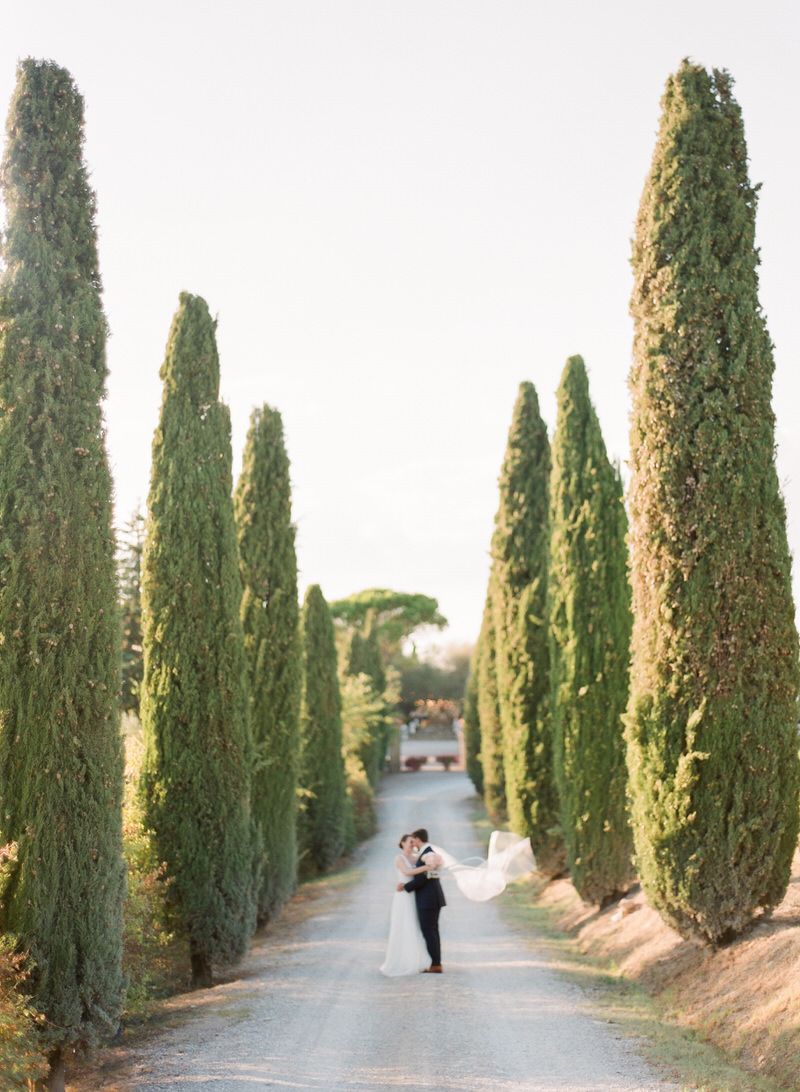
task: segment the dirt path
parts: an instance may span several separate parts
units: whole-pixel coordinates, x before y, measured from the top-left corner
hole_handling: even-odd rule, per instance
[[[594,1014],[590,999],[547,966],[547,957],[502,921],[495,903],[468,903],[445,876],[444,882],[449,904],[442,916],[444,975],[385,980],[378,972],[386,936],[396,836],[418,825],[426,824],[433,838],[461,858],[477,852],[469,814],[470,787],[463,774],[418,773],[394,776],[383,782],[380,833],[366,845],[359,880],[346,891],[319,901],[316,915],[257,944],[239,979],[193,997],[192,1012],[136,1049],[126,1068],[128,1076],[101,1086],[150,1092],[184,1088],[199,1092],[264,1088],[337,1090],[356,1089],[519,1090],[593,1092],[604,1090],[670,1090],[677,1087],[660,1080],[636,1054],[634,1047]]]

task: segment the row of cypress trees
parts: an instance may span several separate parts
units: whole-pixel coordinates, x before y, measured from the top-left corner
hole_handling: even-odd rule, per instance
[[[521,386],[501,477],[488,596],[467,703],[468,765],[494,819],[507,815],[515,829],[530,836],[543,873],[554,875],[560,840],[577,889],[587,900],[602,903],[626,888],[636,870],[653,905],[681,932],[719,945],[733,938],[784,897],[798,832],[797,704],[800,674],[784,507],[774,466],[773,351],[758,301],[757,253],[754,243],[757,188],[749,182],[742,118],[728,74],[685,62],[667,83],[657,144],[641,201],[634,245],[630,516],[628,532],[619,473],[608,461],[581,358],[569,358],[559,387],[557,424],[551,451],[531,384]]]
[[[229,414],[219,399],[219,367],[214,322],[203,299],[183,293],[174,319],[161,374],[165,386],[160,419],[154,440],[142,589],[144,668],[141,709],[146,748],[141,783],[145,819],[171,882],[168,892],[179,927],[188,937],[195,985],[209,984],[214,965],[231,963],[244,952],[257,923],[268,921],[293,891],[299,870],[308,876],[330,868],[355,841],[344,764],[337,650],[331,613],[318,585],[309,587],[300,613],[289,469],[280,414],[267,405],[253,412],[245,445],[242,474],[232,490]]]
[[[195,984],[208,983],[214,967],[242,955],[257,923],[273,915],[295,887],[299,857],[312,869],[326,868],[347,848],[351,825],[342,754],[336,654],[330,613],[318,587],[310,588],[300,618],[288,464],[280,414],[266,406],[252,414],[240,480],[233,492],[229,413],[219,398],[219,363],[214,322],[203,299],[183,293],[171,327],[161,373],[163,396],[154,442],[146,531],[134,520],[122,589],[116,583],[111,482],[102,416],[106,376],[106,329],[98,267],[95,204],[83,158],[83,102],[71,76],[53,62],[22,61],[8,119],[1,183],[7,214],[0,282],[0,758],[0,927],[30,959],[28,982],[50,1063],[49,1088],[64,1089],[66,1054],[116,1032],[124,996],[122,949],[125,873],[122,849],[123,755],[118,706],[140,710],[146,746],[139,790],[143,814],[170,882],[167,888],[173,922],[187,938]],[[298,847],[298,781],[303,802]]]

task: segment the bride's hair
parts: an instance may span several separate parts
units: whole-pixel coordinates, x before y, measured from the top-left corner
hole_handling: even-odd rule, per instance
[[[398,844],[399,848],[403,849],[403,844],[411,835],[407,834],[403,834],[400,839]]]

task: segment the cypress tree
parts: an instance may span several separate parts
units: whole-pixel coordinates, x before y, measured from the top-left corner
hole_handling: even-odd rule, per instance
[[[500,499],[492,545],[494,571],[492,585],[499,705],[502,725],[504,773],[509,822],[514,832],[530,836],[538,867],[544,874],[558,874],[564,867],[563,843],[559,829],[558,803],[552,764],[548,630],[547,622],[548,506],[550,451],[546,427],[540,415],[537,395],[533,383],[523,382],[515,406],[500,482]]]
[[[284,903],[295,887],[297,867],[296,824],[296,795],[298,770],[301,663],[295,532],[291,519],[291,492],[289,466],[280,413],[266,405],[252,413],[235,500],[243,594],[241,612],[251,684],[251,718],[256,754],[253,781],[253,813],[263,833],[263,865],[258,905],[259,920],[266,920]]]
[[[481,738],[481,765],[484,803],[491,819],[497,824],[506,820],[506,804],[502,738],[498,692],[496,643],[490,579],[490,587],[487,597],[478,649],[477,674],[477,704]]]
[[[550,563],[548,576],[554,764],[568,864],[576,890],[586,901],[603,904],[624,891],[632,881],[632,838],[626,811],[627,774],[622,719],[628,696],[628,668],[631,622],[626,539],[627,525],[619,473],[608,459],[598,419],[590,399],[587,373],[580,355],[568,359],[557,394],[558,416],[552,450]]]
[[[124,713],[132,713],[138,716],[143,664],[141,612],[141,561],[144,543],[145,521],[141,511],[137,510],[124,528],[118,565],[122,624],[122,669],[121,706]]]
[[[341,699],[337,671],[337,658],[332,620],[327,603],[318,585],[311,585],[306,592],[301,619],[303,642],[303,696],[301,720],[301,741],[300,784],[303,801],[299,818],[299,839],[303,870],[306,875],[330,868],[346,849],[351,824],[342,751]]]
[[[627,722],[634,834],[641,877],[651,900],[680,932],[722,944],[743,931],[757,912],[777,905],[786,890],[798,829],[797,695],[798,655],[783,504],[774,465],[774,419],[771,405],[772,347],[758,300],[758,253],[754,245],[756,188],[749,183],[743,123],[728,74],[685,63],[667,82],[656,149],[640,206],[633,249],[635,334],[632,391],[630,499],[634,620],[631,689]]]
[[[351,636],[347,652],[346,673],[352,675],[364,674],[368,676],[376,694],[382,694],[386,687],[386,675],[381,652],[376,617],[372,611],[367,619],[363,633],[355,629]]]
[[[252,758],[245,653],[239,612],[242,597],[232,496],[229,410],[219,401],[219,368],[214,323],[202,298],[183,293],[173,320],[161,372],[163,395],[159,423],[154,436],[147,534],[143,563],[144,677],[142,691],[142,719],[145,741],[142,781],[146,822],[154,833],[159,858],[166,863],[177,917],[188,938],[195,985],[209,984],[214,965],[232,962],[244,952],[255,923],[254,837],[250,803]]]
[[[466,759],[466,771],[479,795],[483,796],[483,771],[481,763],[481,729],[478,702],[478,668],[481,651],[481,643],[484,638],[483,627],[472,653],[463,702],[464,747]]]
[[[364,633],[354,630],[350,636],[345,653],[345,674],[354,677],[364,675],[368,680],[374,699],[381,704],[381,713],[371,718],[369,731],[359,749],[358,757],[371,785],[376,786],[382,772],[386,749],[386,710],[381,701],[386,685],[386,678],[374,616],[368,619]]]
[[[30,956],[34,971],[29,984],[35,1005],[46,1017],[43,1033],[51,1053],[51,1088],[63,1088],[63,1049],[116,1031],[123,993],[121,951],[124,874],[121,839],[122,752],[118,713],[120,659],[111,488],[101,409],[106,377],[106,330],[97,255],[94,200],[83,159],[83,101],[70,75],[52,62],[22,61],[9,114],[2,180],[7,217],[0,288],[0,702],[0,781],[2,841],[16,845],[15,855],[4,868],[0,923]]]

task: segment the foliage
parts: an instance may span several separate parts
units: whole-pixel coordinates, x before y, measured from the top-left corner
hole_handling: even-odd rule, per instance
[[[384,723],[386,719],[385,706],[382,697],[376,695],[370,679],[364,674],[357,675],[344,675],[340,681],[342,717],[343,751],[346,756],[352,756],[363,765],[362,755],[375,734],[375,725]]]
[[[372,615],[367,621],[364,631],[354,630],[350,635],[347,646],[345,662],[345,673],[352,676],[362,674],[368,677],[375,693],[380,694],[384,691],[386,684],[386,672],[384,667],[378,635],[376,615]]]
[[[124,875],[121,832],[122,752],[118,721],[119,643],[111,489],[101,409],[106,380],[106,323],[101,304],[93,197],[83,159],[83,101],[70,75],[56,64],[28,59],[21,63],[9,115],[2,179],[7,218],[0,289],[0,670],[0,810],[3,839],[18,846],[4,883],[0,921],[3,931],[15,935],[31,960],[30,995],[47,1020],[42,1029],[56,1071],[66,1044],[90,1043],[117,1030],[124,985],[121,966]]]
[[[547,575],[549,540],[548,488],[550,469],[550,451],[546,427],[540,415],[538,399],[532,383],[522,382],[515,407],[500,479],[500,498],[492,543],[493,571],[491,597],[494,620],[499,707],[501,720],[505,791],[509,822],[513,831],[530,837],[539,870],[553,876],[564,868],[564,850],[559,826],[558,803],[552,764],[551,720],[549,706],[550,673],[547,616]]]
[[[478,701],[478,669],[481,644],[484,639],[483,629],[473,650],[463,700],[464,742],[466,758],[466,771],[479,795],[483,796],[483,770],[481,762],[481,731]]]
[[[457,702],[442,698],[434,699],[419,699],[412,711],[411,717],[420,721],[423,728],[435,727],[440,729],[451,730],[455,721],[460,717],[460,708]]]
[[[361,763],[351,755],[345,759],[346,783],[350,806],[352,828],[351,845],[357,844],[371,837],[377,830],[377,816],[374,791]]]
[[[774,466],[774,419],[771,407],[772,348],[758,300],[758,253],[754,246],[756,190],[749,182],[742,120],[729,75],[685,62],[667,82],[656,149],[640,205],[633,251],[635,343],[630,383],[632,392],[630,500],[634,621],[631,690],[627,721],[633,823],[639,870],[650,899],[680,932],[722,944],[746,929],[757,912],[775,906],[786,889],[798,828],[797,694],[798,654],[783,503]]]
[[[0,1087],[10,1092],[29,1088],[33,1082],[45,1077],[49,1066],[41,1048],[40,1030],[43,1018],[34,1009],[26,992],[29,987],[25,958],[17,949],[16,938],[12,935],[0,935]],[[8,860],[13,847],[2,847],[5,852],[4,860]]]
[[[355,630],[351,633],[345,649],[342,680],[343,714],[345,738],[356,730],[359,734],[357,757],[372,787],[377,784],[383,769],[386,752],[389,722],[387,705],[383,696],[387,681],[375,627],[371,626],[365,634]],[[356,718],[356,724],[353,728],[347,724],[348,718]],[[357,687],[348,684],[354,679],[360,680]],[[345,686],[350,707],[345,702]]]
[[[608,459],[597,415],[590,400],[587,374],[581,356],[568,359],[557,394],[558,416],[552,450],[550,559],[548,587],[549,603],[554,763],[568,863],[576,889],[585,901],[603,904],[624,891],[633,880],[632,838],[626,811],[627,775],[622,720],[628,696],[628,666],[631,623],[626,540],[627,525],[619,474]]]
[[[169,881],[164,863],[159,861],[155,852],[152,835],[144,828],[141,801],[138,787],[143,751],[140,728],[135,717],[130,714],[126,719],[126,782],[123,812],[123,838],[128,880],[124,919],[123,963],[127,984],[124,1013],[128,1018],[144,1016],[148,1013],[154,1000],[177,990],[182,983],[180,968],[187,965],[186,945],[175,930],[169,914]]]
[[[332,620],[328,606],[318,585],[311,585],[306,592],[301,618],[301,631],[303,639],[303,695],[301,719],[300,787],[301,805],[298,820],[298,840],[301,872],[306,876],[325,871],[333,865],[347,848],[353,822],[347,791],[342,745],[341,697],[337,669],[337,657]]]
[[[386,659],[397,652],[404,639],[423,626],[431,626],[442,629],[447,625],[447,620],[438,612],[438,602],[433,598],[420,594],[401,593],[385,589],[368,589],[332,603],[330,609],[334,619],[351,628],[364,629],[368,622],[375,626]]]
[[[478,644],[477,678],[478,711],[481,739],[481,760],[484,802],[489,816],[495,824],[502,824],[506,818],[505,781],[503,759],[502,732],[499,708],[494,615],[491,602],[491,576],[490,587],[485,606],[481,634]]]
[[[251,685],[251,717],[256,753],[253,781],[253,813],[262,831],[262,876],[258,901],[259,920],[266,920],[284,903],[295,887],[297,867],[296,824],[296,794],[298,773],[301,666],[295,532],[291,520],[291,494],[289,462],[284,443],[282,419],[278,411],[266,406],[253,411],[244,452],[243,469],[236,489],[235,504],[243,594],[241,613]]]
[[[239,612],[242,597],[231,492],[230,424],[228,410],[219,400],[219,364],[213,323],[204,300],[183,292],[171,329],[161,375],[164,387],[159,423],[154,437],[147,535],[143,560],[144,671],[142,705],[145,752],[142,780],[146,825],[154,834],[159,860],[166,862],[172,900],[190,947],[194,983],[209,983],[213,965],[230,963],[244,952],[256,922],[256,842],[250,807],[252,758],[245,651]]]
[[[400,707],[406,716],[410,715],[414,707],[420,700],[437,699],[446,699],[460,704],[464,694],[472,649],[467,645],[450,645],[442,649],[432,649],[421,657],[415,648],[410,655],[397,657],[395,661],[400,672],[401,686],[401,698]]]
[[[122,666],[121,709],[124,714],[132,713],[138,716],[143,666],[141,611],[141,562],[144,544],[145,520],[141,510],[137,509],[123,530],[119,544],[117,565],[119,585],[120,611],[122,624]]]

